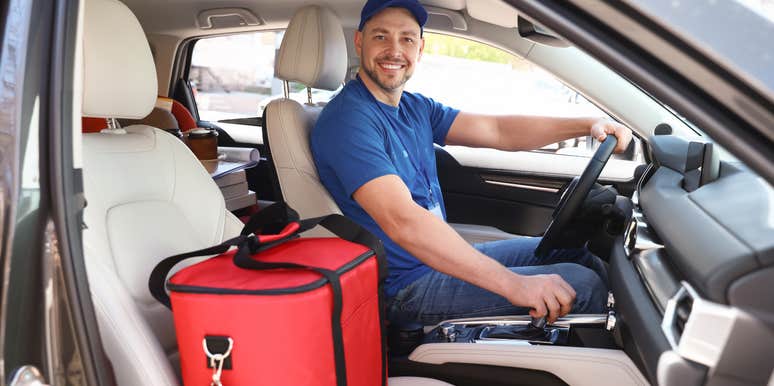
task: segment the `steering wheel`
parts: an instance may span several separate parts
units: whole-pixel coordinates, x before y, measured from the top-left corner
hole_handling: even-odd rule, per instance
[[[541,241],[535,250],[535,255],[540,257],[544,256],[550,251],[556,249],[562,234],[574,216],[575,217],[611,155],[617,143],[617,138],[612,135],[607,135],[606,139],[602,142],[583,172],[579,177],[574,177],[563,194],[552,215],[552,221],[548,226]]]

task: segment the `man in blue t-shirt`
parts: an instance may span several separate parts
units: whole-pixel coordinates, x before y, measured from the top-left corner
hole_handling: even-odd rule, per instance
[[[632,133],[620,124],[602,119],[583,118],[575,119],[526,116],[491,116],[460,112],[421,95],[402,91],[423,52],[422,30],[428,14],[416,0],[369,0],[364,7],[354,41],[360,63],[358,74],[323,110],[311,134],[311,146],[321,180],[345,215],[362,225],[383,240],[387,251],[390,272],[386,285],[389,318],[415,320],[429,324],[452,318],[523,313],[547,317],[551,321],[570,312],[593,313],[602,312],[607,296],[606,271],[600,260],[584,249],[555,251],[541,259],[532,254],[540,238],[528,237],[471,245],[461,238],[445,221],[445,208],[437,176],[433,144],[452,144],[514,151],[532,149],[563,140],[590,134],[601,141],[609,133],[619,138],[617,152],[626,149]]]

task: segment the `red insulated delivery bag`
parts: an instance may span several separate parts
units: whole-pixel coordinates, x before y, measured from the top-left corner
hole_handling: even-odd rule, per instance
[[[284,204],[276,204],[257,213],[245,226],[241,235],[216,246],[167,258],[155,267],[148,284],[155,298],[172,308],[179,350],[184,385],[264,385],[369,386],[386,384],[386,354],[384,344],[382,283],[386,275],[385,255],[380,240],[340,214],[298,221],[298,215]],[[318,224],[339,236],[335,238],[299,238],[298,234]],[[215,255],[216,256],[184,268],[165,281],[167,275],[174,265],[189,257]],[[278,234],[253,234],[255,229],[282,229]]]

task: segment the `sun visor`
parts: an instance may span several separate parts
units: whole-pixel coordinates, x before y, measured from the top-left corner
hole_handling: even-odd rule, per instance
[[[507,28],[513,28],[517,27],[517,23],[518,11],[510,5],[501,0],[467,0],[467,13],[473,18],[485,22]]]

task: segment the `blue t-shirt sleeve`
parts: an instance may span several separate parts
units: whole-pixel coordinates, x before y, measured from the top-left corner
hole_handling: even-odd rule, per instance
[[[345,192],[349,197],[362,186],[373,179],[390,174],[397,174],[395,167],[385,151],[385,140],[380,131],[367,121],[367,117],[362,116],[353,118],[337,119],[335,123],[335,130],[325,130],[325,135],[314,135],[313,148],[318,164],[324,164],[332,170]]]
[[[433,132],[433,142],[439,145],[445,145],[446,137],[451,126],[459,111],[459,110],[446,106],[430,98],[422,96],[426,103],[430,118],[430,122]]]

